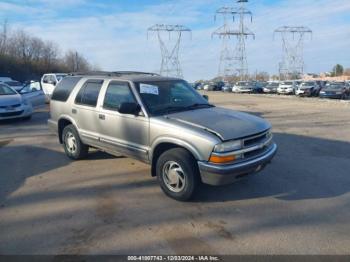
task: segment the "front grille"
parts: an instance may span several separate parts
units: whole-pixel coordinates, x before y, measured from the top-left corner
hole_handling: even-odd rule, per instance
[[[23,110],[21,111],[12,112],[0,113],[0,117],[8,117],[21,115],[24,111]]]
[[[268,151],[270,147],[272,142],[271,143],[272,136],[269,130],[258,134],[254,135],[247,138],[243,139],[243,151],[247,151],[242,154],[242,161],[255,158],[260,156],[264,154]]]
[[[254,158],[252,157],[258,156],[263,153],[265,152],[268,147],[268,146],[269,145],[265,146],[262,148],[252,151],[245,153],[244,152],[244,157],[245,159],[250,158]]]
[[[263,133],[249,137],[245,139],[244,138],[243,146],[246,147],[252,146],[256,144],[258,144],[265,141],[267,139],[268,133],[269,132],[265,132]]]

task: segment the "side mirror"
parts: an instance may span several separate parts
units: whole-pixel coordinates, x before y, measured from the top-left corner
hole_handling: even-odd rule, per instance
[[[203,95],[203,98],[207,100],[208,102],[209,100],[209,99],[208,95]]]
[[[123,102],[119,107],[119,113],[124,114],[126,114],[137,115],[140,111],[141,110],[140,105],[136,104],[138,103],[128,102]]]

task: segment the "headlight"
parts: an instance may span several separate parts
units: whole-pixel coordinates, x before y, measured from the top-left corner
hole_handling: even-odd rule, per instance
[[[232,151],[241,149],[242,147],[242,141],[240,140],[237,140],[233,141],[226,142],[219,144],[215,145],[214,150],[214,152],[220,153]]]
[[[325,94],[325,91],[320,91],[320,94]]]
[[[28,106],[29,104],[28,100],[24,99],[22,101],[23,105],[24,105]]]

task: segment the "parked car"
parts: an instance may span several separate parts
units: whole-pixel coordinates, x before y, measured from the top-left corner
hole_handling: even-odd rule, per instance
[[[224,83],[226,84],[222,87],[222,91],[225,92],[232,92],[232,85],[228,83]]]
[[[23,88],[23,84],[21,82],[11,79],[13,78],[7,77],[0,77],[0,83],[4,83],[8,85],[17,91],[21,90]]]
[[[280,82],[278,87],[277,89],[277,93],[280,94],[295,94],[296,90],[297,90],[298,84],[296,81],[283,81],[281,82]]]
[[[236,83],[232,89],[232,92],[243,93],[262,93],[262,88],[258,86],[257,86],[256,82],[248,81],[240,81]]]
[[[299,96],[318,96],[320,91],[320,86],[316,83],[318,82],[312,81],[303,81],[298,87],[295,94]]]
[[[10,77],[0,77],[0,82],[12,81],[13,79]]]
[[[201,182],[213,185],[220,185],[234,182],[246,175],[259,171],[267,165],[276,153],[277,147],[272,138],[270,123],[261,118],[245,113],[217,107],[211,104],[184,80],[145,73],[110,73],[80,74],[65,77],[57,86],[51,98],[51,117],[48,121],[49,127],[58,134],[59,141],[63,146],[68,158],[79,159],[86,157],[90,146],[116,155],[121,153],[150,164],[152,176],[156,176],[163,191],[169,196],[178,200],[187,200],[191,198]]]
[[[224,85],[224,82],[218,81],[220,82],[211,82],[208,84],[207,91],[221,91]]]
[[[55,73],[52,73],[48,74],[44,74],[41,79],[41,82],[42,88],[46,96],[47,103],[49,101],[55,88],[55,86],[68,74],[58,73],[60,74]]]
[[[266,93],[277,93],[277,89],[279,85],[279,82],[268,82],[268,84],[263,88],[263,92]]]
[[[319,96],[322,98],[329,98],[344,99],[348,99],[350,95],[350,87],[344,82],[332,82],[334,83],[329,83],[320,91]]]
[[[26,119],[30,119],[33,113],[33,109],[45,104],[45,96],[43,92],[40,88],[40,82],[28,84],[18,93],[16,90],[4,83],[0,83],[0,120],[18,118]]]

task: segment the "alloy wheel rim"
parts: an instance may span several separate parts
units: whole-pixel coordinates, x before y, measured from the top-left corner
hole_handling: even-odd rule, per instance
[[[185,174],[182,168],[177,162],[173,161],[169,161],[164,164],[163,168],[162,177],[163,175],[163,180],[167,188],[171,191],[176,193],[181,192],[184,188],[186,184],[186,179]]]
[[[69,132],[66,135],[65,139],[66,143],[66,147],[69,153],[74,154],[76,152],[77,148],[77,142],[75,137],[73,133]]]

